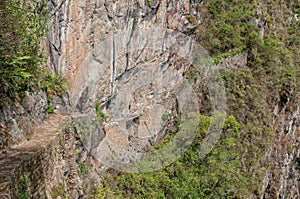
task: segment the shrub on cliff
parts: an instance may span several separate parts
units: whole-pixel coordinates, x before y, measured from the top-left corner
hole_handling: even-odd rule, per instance
[[[32,91],[38,89],[42,89],[49,93],[49,91],[54,92],[59,91],[58,86],[62,87],[62,84],[58,81],[52,81],[60,78],[54,78],[55,75],[48,71],[42,66],[46,59],[40,44],[47,32],[48,9],[45,1],[37,1],[31,0],[27,1],[15,0],[9,1],[1,1],[0,4],[0,53],[0,99],[5,101],[5,97],[16,97],[25,91]]]

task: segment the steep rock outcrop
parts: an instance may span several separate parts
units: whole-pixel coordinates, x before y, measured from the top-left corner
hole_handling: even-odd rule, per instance
[[[186,0],[158,1],[86,1],[80,1],[66,0],[64,1],[51,1],[52,17],[51,31],[48,36],[50,63],[54,70],[64,74],[70,79],[72,86],[70,93],[70,100],[73,107],[81,113],[91,113],[97,104],[105,118],[103,126],[103,131],[107,133],[104,140],[91,154],[97,161],[106,159],[112,151],[112,145],[127,147],[125,151],[136,149],[140,150],[153,144],[165,136],[167,126],[174,122],[180,111],[173,102],[177,99],[172,97],[173,89],[183,82],[182,75],[194,61],[191,55],[193,51],[193,40],[183,35],[190,33],[196,27],[188,20],[188,16],[193,15],[200,18],[196,10],[196,4]],[[163,114],[170,114],[169,120],[165,121],[161,119]],[[209,58],[203,49],[199,50],[203,52],[202,58]],[[140,135],[143,130],[145,135]],[[127,157],[123,157],[125,162]]]
[[[268,165],[265,176],[261,198],[299,198],[300,194],[300,187],[299,180],[300,182],[299,167],[299,157],[300,153],[299,148],[299,139],[300,127],[299,129],[300,119],[299,106],[293,111],[286,111],[287,107],[292,108],[288,106],[290,105],[278,108],[278,104],[274,110],[275,117],[274,120],[275,135],[273,141],[273,142],[265,157],[265,160]]]
[[[55,70],[67,75],[73,83],[80,68],[84,68],[84,61],[86,57],[90,56],[94,48],[103,40],[121,32],[125,31],[130,35],[136,29],[146,29],[150,27],[165,28],[170,28],[185,33],[192,25],[185,17],[191,15],[198,14],[195,9],[193,4],[188,1],[183,0],[157,1],[144,1],[140,0],[136,1],[101,1],[97,0],[89,1],[58,0],[49,2],[51,11],[51,30],[48,35],[49,53],[50,58],[49,63]]]
[[[184,96],[183,88],[179,86],[183,79],[182,75],[192,61],[190,56],[192,41],[180,33],[187,33],[195,27],[187,20],[186,16],[192,13],[196,13],[190,1],[101,1],[97,0],[91,1],[61,0],[48,2],[51,13],[51,29],[47,37],[47,52],[49,57],[48,64],[52,69],[68,77],[71,83],[70,100],[72,109],[82,113],[62,135],[54,136],[56,131],[49,131],[53,137],[49,140],[41,139],[42,143],[34,143],[43,133],[35,134],[31,140],[13,148],[1,151],[2,155],[0,165],[11,165],[1,172],[1,197],[14,198],[23,194],[35,198],[52,198],[69,196],[73,198],[80,198],[91,193],[93,183],[99,184],[100,175],[106,168],[99,162],[115,151],[110,149],[110,142],[119,147],[126,146],[126,150],[142,150],[147,147],[151,146],[165,136],[168,131],[176,129],[176,120],[184,106],[178,103],[174,93],[175,86],[182,100]],[[32,118],[41,121],[47,112],[47,100],[44,94],[43,101],[36,106],[31,102],[23,105],[26,109],[24,118],[28,119],[28,113],[32,113]],[[15,133],[15,144],[24,141],[27,134],[18,132],[19,124],[27,124],[23,122],[13,122],[11,126]],[[66,110],[70,110],[68,100],[54,99],[60,107],[67,106]],[[95,113],[95,104],[100,106],[102,112]],[[20,127],[31,132],[35,128],[29,127]],[[39,102],[38,97],[28,97],[35,102]],[[2,140],[3,145],[7,145],[7,140]],[[126,130],[128,134],[123,133],[120,128]],[[102,126],[97,122],[102,119]],[[31,143],[33,147],[25,148]],[[130,157],[124,157],[125,162]],[[205,53],[202,57],[207,58]],[[170,88],[166,87],[170,83]]]
[[[110,0],[100,1],[53,0],[48,2],[51,12],[51,29],[47,37],[48,65],[56,71],[67,76],[71,83],[70,100],[72,108],[84,114],[76,119],[77,126],[67,130],[63,138],[58,138],[44,149],[21,156],[18,160],[13,174],[5,175],[4,189],[14,196],[21,190],[25,189],[23,182],[27,182],[28,193],[32,197],[42,198],[46,196],[50,198],[69,196],[73,198],[79,198],[90,191],[92,187],[84,188],[87,167],[92,167],[89,172],[89,178],[99,179],[104,168],[99,161],[115,152],[110,149],[110,142],[119,147],[134,150],[142,150],[160,140],[174,123],[181,112],[175,99],[172,94],[173,90],[169,90],[163,87],[167,83],[175,85],[181,81],[180,77],[186,70],[185,66],[191,63],[189,59],[183,59],[192,51],[177,51],[167,45],[168,49],[163,49],[163,44],[167,42],[162,35],[169,35],[169,38],[176,40],[183,34],[190,34],[196,26],[189,21],[190,14],[200,21],[201,17],[197,10],[195,5],[199,1],[175,0],[124,0],[116,1]],[[299,110],[292,113],[284,111],[280,112],[273,122],[276,132],[274,143],[266,157],[266,162],[272,162],[271,166],[266,173],[263,189],[263,198],[272,198],[276,197],[293,198],[299,196],[298,184],[299,162],[298,137],[299,129]],[[45,116],[46,111],[44,94],[40,94],[35,97],[29,95],[28,99],[38,104],[24,102],[22,106],[18,104],[5,106],[0,116],[1,134],[0,148],[15,143],[24,141],[28,132],[32,131],[32,120],[41,121]],[[220,67],[242,67],[247,63],[246,54],[242,53],[220,61]],[[154,78],[159,74],[154,71],[150,72],[154,80],[161,84],[149,84],[147,75],[137,77],[136,73],[146,73],[150,70],[159,69],[159,62],[163,63],[160,80]],[[261,35],[264,34],[265,17],[254,22],[261,28]],[[189,45],[189,41],[179,39],[177,44]],[[102,117],[102,125],[91,125]],[[156,100],[157,89],[161,91],[162,96]],[[100,106],[101,112],[95,113],[96,103]],[[146,130],[150,133],[146,135],[138,134]],[[147,45],[147,39],[143,40],[143,35],[150,39]],[[128,134],[122,134],[122,128],[126,130]],[[38,165],[46,165],[49,171]],[[134,86],[139,84],[144,86],[140,88]],[[6,139],[12,136],[12,142]],[[127,161],[131,157],[122,157]],[[137,139],[146,136],[145,140]],[[11,183],[16,181],[15,188]],[[150,42],[152,46],[145,48]],[[115,105],[124,103],[122,107]],[[90,125],[90,129],[86,129],[86,125]],[[44,160],[39,158],[45,154]],[[28,168],[36,168],[30,172]],[[166,54],[161,56],[161,50]],[[39,184],[33,184],[36,179]],[[150,69],[149,65],[156,66]],[[33,162],[28,161],[33,158]]]
[[[51,115],[48,120],[35,128],[35,133],[30,141],[11,147],[0,152],[0,198],[54,198],[61,197],[80,198],[84,197],[88,198],[92,193],[94,185],[99,185],[99,174],[93,169],[93,160],[89,154],[89,150],[97,146],[104,136],[98,124],[91,115],[82,115],[73,113],[73,116]],[[97,137],[97,140],[90,138]]]
[[[24,98],[18,102],[7,99],[5,103],[0,106],[0,150],[12,145],[20,143],[25,141],[30,138],[33,132],[33,126],[40,122],[47,117],[47,98],[45,92],[39,92],[37,93],[26,93]]]

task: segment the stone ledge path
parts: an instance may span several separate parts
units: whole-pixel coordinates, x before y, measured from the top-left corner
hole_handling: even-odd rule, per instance
[[[15,168],[19,166],[24,160],[28,160],[43,149],[45,148],[54,140],[58,133],[62,131],[62,128],[65,123],[70,117],[69,115],[50,114],[48,119],[47,119],[35,128],[35,131],[30,140],[22,143],[0,151],[0,199],[11,198],[11,191],[12,179]]]

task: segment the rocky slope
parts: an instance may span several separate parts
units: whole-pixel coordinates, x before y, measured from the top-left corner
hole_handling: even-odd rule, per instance
[[[286,111],[286,107],[279,112],[275,112],[274,120],[275,134],[272,144],[266,155],[265,160],[269,166],[266,172],[263,184],[263,193],[261,198],[299,198],[300,194],[299,173],[299,129],[299,105],[297,110],[293,112]]]
[[[31,137],[28,142],[20,143],[23,139],[12,142],[3,141],[3,148],[11,147],[3,150],[1,158],[1,165],[10,165],[8,170],[4,170],[2,174],[4,180],[1,185],[1,196],[9,198],[22,197],[41,198],[45,197],[49,198],[63,195],[78,198],[90,194],[93,186],[86,178],[99,185],[101,173],[110,162],[102,163],[116,151],[110,147],[125,148],[125,156],[121,153],[117,156],[125,162],[132,158],[128,154],[128,150],[142,150],[160,140],[173,125],[176,118],[184,106],[177,103],[173,93],[175,88],[183,89],[179,86],[183,79],[181,74],[187,69],[185,65],[192,63],[190,57],[192,41],[186,37],[182,37],[181,32],[186,32],[194,28],[185,17],[194,10],[189,1],[170,2],[164,1],[117,1],[93,1],[64,1],[49,1],[51,13],[51,28],[47,38],[48,65],[56,71],[63,74],[69,78],[72,86],[69,99],[72,108],[66,108],[72,112],[78,111],[84,115],[64,130],[63,139],[58,137],[45,141],[48,134],[55,134],[53,130],[38,132]],[[68,106],[67,100],[58,99],[54,104],[60,113]],[[32,146],[27,155],[17,155],[20,151],[27,154],[26,145]],[[26,133],[18,133],[14,129],[8,131],[24,137]],[[49,122],[56,126],[51,128],[61,127],[50,119]],[[100,112],[94,109],[97,104],[102,108]],[[40,147],[36,140],[43,143],[46,148]],[[41,128],[47,127],[47,122],[41,124]],[[97,127],[92,126],[98,124],[99,120],[103,124]],[[20,144],[16,151],[14,144]],[[188,48],[180,49],[180,44]],[[28,106],[32,106],[36,102],[30,102]],[[124,129],[129,134],[122,134]],[[80,139],[78,143],[71,140]],[[32,115],[40,112],[32,111]],[[102,142],[104,131],[106,136]],[[17,109],[16,114],[22,112]],[[45,113],[47,108],[41,112]],[[42,182],[36,179],[41,178]]]
[[[182,74],[188,70],[186,66],[194,62],[189,57],[193,49],[188,47],[192,42],[184,37],[194,32],[195,26],[188,17],[192,15],[201,23],[201,14],[196,7],[202,1],[176,0],[125,0],[115,1],[111,0],[99,1],[53,0],[48,2],[51,13],[50,31],[46,41],[48,64],[52,69],[68,77],[71,83],[71,89],[69,93],[70,110],[82,114],[64,125],[55,123],[62,118],[51,119],[47,122],[52,124],[51,131],[43,130],[45,136],[41,141],[47,140],[48,133],[55,137],[55,129],[60,126],[65,126],[62,138],[51,139],[42,143],[42,148],[38,142],[26,149],[26,142],[18,147],[1,151],[0,165],[8,165],[8,169],[3,169],[0,174],[1,180],[0,197],[15,198],[19,194],[27,194],[31,198],[54,198],[61,197],[82,198],[92,192],[92,183],[99,185],[102,172],[109,166],[116,167],[115,162],[106,160],[114,154],[124,162],[133,160],[128,151],[141,151],[146,147],[151,146],[164,137],[168,130],[176,128],[174,123],[183,110],[173,96],[176,86],[182,82]],[[275,137],[261,167],[267,167],[261,193],[256,193],[257,197],[266,198],[294,198],[299,197],[299,123],[299,108],[293,112],[288,111],[286,103],[283,107],[279,104],[274,107],[274,121]],[[0,122],[1,134],[0,149],[23,142],[33,129],[33,121],[39,122],[46,117],[46,98],[42,92],[34,96],[28,95],[23,104],[9,105],[1,109]],[[250,56],[247,51],[220,61],[219,68],[244,68]],[[257,25],[261,27],[261,34],[264,34],[264,17],[257,21]],[[113,146],[124,149],[126,153],[115,150]],[[32,137],[31,144],[38,138]],[[169,117],[162,119],[166,112]],[[66,106],[60,101],[60,106]],[[101,110],[95,110],[96,105]]]
[[[170,112],[170,119],[179,113],[171,102],[175,100],[172,96],[172,89],[182,81],[180,74],[187,70],[187,65],[192,63],[190,56],[193,50],[189,45],[193,45],[191,40],[183,37],[183,33],[187,33],[195,27],[187,19],[188,14],[195,13],[195,5],[187,1],[92,1],[88,2],[66,1],[52,2],[52,3],[53,13],[51,31],[48,36],[50,62],[55,70],[65,74],[71,80],[72,88],[70,95],[71,104],[80,112],[85,113],[92,111],[96,103],[100,105],[103,113],[107,116],[103,129],[107,136],[102,144],[97,148],[95,158],[106,159],[98,154],[109,154],[109,152],[99,153],[103,150],[107,151],[113,145],[126,145],[127,149],[134,142],[139,149],[152,144],[164,136],[156,134],[168,124],[160,119],[166,110]],[[117,129],[121,127],[130,132],[125,137],[121,137],[123,129]],[[134,128],[141,132],[145,131],[141,136]],[[158,89],[163,96],[157,96]],[[149,75],[140,75],[144,73]],[[167,88],[169,83],[171,87]],[[144,134],[148,131],[148,135]]]
[[[20,103],[12,101],[8,99],[6,104],[0,107],[0,150],[12,145],[20,143],[25,141],[30,138],[35,124],[40,122],[47,117],[47,100],[46,95],[43,91],[38,93],[26,93],[26,95]]]

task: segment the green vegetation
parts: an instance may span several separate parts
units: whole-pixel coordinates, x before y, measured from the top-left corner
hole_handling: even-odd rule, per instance
[[[31,139],[31,135],[30,134],[26,134],[26,136],[25,136],[27,141],[29,141]]]
[[[105,187],[94,187],[93,192],[94,193],[92,193],[94,197],[92,198],[95,199],[104,199],[110,197],[114,196],[113,195],[113,193],[109,188]]]
[[[23,176],[23,180],[22,180],[20,185],[20,189],[17,190],[17,198],[20,199],[28,199],[29,197],[28,188],[28,184],[29,186],[30,181],[28,177],[29,176],[24,175],[26,176]]]
[[[88,165],[87,167],[85,162],[78,162],[77,164],[79,168],[81,173],[86,175],[87,173],[88,175],[89,171]]]
[[[161,117],[161,118],[163,121],[167,121],[169,117],[169,113],[164,113]]]
[[[247,198],[258,196],[260,192],[264,172],[262,168],[268,168],[267,164],[263,165],[261,159],[269,145],[274,132],[273,125],[273,110],[276,104],[282,110],[291,111],[295,109],[294,105],[299,104],[300,72],[300,39],[299,22],[293,18],[294,14],[300,15],[299,5],[290,1],[277,2],[269,0],[264,1],[264,5],[248,0],[210,0],[198,5],[202,20],[201,24],[197,24],[196,14],[188,16],[188,20],[197,25],[194,35],[200,43],[211,55],[213,61],[218,62],[223,58],[229,57],[241,52],[248,52],[247,65],[242,68],[234,69],[224,69],[220,71],[225,84],[228,110],[221,137],[211,152],[201,160],[198,155],[200,145],[207,132],[211,119],[209,114],[210,110],[209,93],[204,84],[195,89],[204,95],[200,105],[200,123],[195,140],[182,157],[171,165],[158,172],[139,174],[124,173],[111,170],[107,174],[103,181],[103,186],[94,189],[95,198]],[[53,96],[65,92],[65,79],[60,76],[49,71],[42,66],[45,60],[40,45],[47,29],[47,13],[46,4],[42,1],[30,1],[13,0],[0,2],[0,16],[2,20],[0,24],[1,37],[0,52],[0,98],[4,101],[6,96],[11,97],[17,97],[25,91],[31,91],[39,89],[46,91],[50,102]],[[80,121],[69,129],[86,139],[91,133],[91,128]],[[25,176],[18,192],[18,198],[28,198],[29,179]],[[186,74],[186,78],[197,80],[201,72],[191,68]],[[104,121],[107,117],[101,110],[100,103],[95,103],[95,110],[98,118]],[[83,162],[78,162],[78,166],[82,174],[88,174],[88,166]],[[172,131],[167,138],[161,142],[155,147],[162,147],[176,134]],[[159,117],[165,122],[170,117],[166,113]],[[59,187],[52,192],[53,197],[58,195],[60,191]],[[264,28],[253,22],[263,20]],[[55,111],[51,103],[48,108],[49,112]],[[60,137],[60,142],[63,147],[66,141]]]
[[[64,188],[62,184],[59,184],[55,186],[52,188],[52,190],[50,194],[53,198],[57,198],[59,196],[64,196]]]
[[[274,132],[273,123],[273,112],[275,105],[279,105],[279,110],[293,111],[300,100],[299,90],[300,86],[300,40],[299,21],[293,19],[294,14],[300,14],[299,5],[291,3],[292,1],[278,3],[270,0],[266,1],[264,5],[248,0],[233,0],[229,1],[217,0],[210,0],[196,6],[201,12],[202,22],[195,31],[195,35],[203,47],[208,50],[215,62],[242,52],[248,52],[247,65],[238,69],[224,69],[220,71],[225,84],[227,98],[228,116],[224,124],[222,136],[211,152],[203,159],[198,159],[198,150],[203,138],[206,134],[210,121],[209,114],[210,110],[209,93],[204,84],[195,89],[204,95],[201,106],[200,124],[197,135],[190,149],[177,161],[168,167],[158,172],[140,174],[124,173],[111,170],[103,181],[103,187],[96,188],[96,195],[100,198],[243,198],[258,197],[261,189],[264,172],[263,168],[268,168],[268,164],[262,163],[261,159],[271,143]],[[201,73],[191,69],[186,73],[186,78],[194,79]],[[253,21],[265,18],[264,31]],[[285,18],[281,17],[283,7],[285,10]],[[194,16],[189,16],[189,20],[196,21]],[[291,15],[292,21],[288,20]],[[167,118],[162,116],[162,120]]]
[[[85,122],[80,120],[78,120],[74,125],[73,127],[75,131],[81,135],[83,140],[85,140],[89,137],[87,136],[90,136],[92,132],[91,127],[89,124],[85,124]]]
[[[101,110],[100,104],[97,102],[96,101],[95,108],[96,114],[99,120],[100,118],[101,121],[105,121],[107,118],[107,117]]]
[[[180,159],[170,166],[160,171],[156,172],[142,174],[122,173],[114,174],[114,172],[107,174],[107,178],[103,181],[104,187],[98,189],[97,195],[107,196],[109,195],[118,198],[228,198],[246,194],[243,190],[246,190],[249,184],[247,180],[247,175],[243,172],[241,154],[240,136],[240,125],[233,116],[227,117],[224,123],[222,138],[211,153],[204,159],[199,159],[198,153],[201,142],[208,129],[210,122],[210,116],[200,115],[200,124],[197,136],[192,145],[189,149]]]
[[[203,22],[200,24],[196,34],[198,35],[200,43],[213,55],[218,55],[246,47],[250,47],[252,43],[259,39],[259,35],[256,27],[252,22],[255,16],[253,10],[255,6],[252,1],[248,0],[235,0],[229,1],[217,0],[213,0],[206,4],[200,7],[203,16]]]
[[[53,113],[55,109],[55,108],[52,104],[48,103],[48,113]]]
[[[218,64],[221,59],[230,57],[231,56],[235,55],[246,50],[246,46],[243,46],[239,48],[236,48],[233,50],[232,51],[223,53],[218,55],[213,58],[214,63]]]
[[[0,91],[1,89],[0,98],[4,101],[6,97],[16,98],[21,96],[26,91],[44,90],[48,96],[63,94],[66,90],[66,80],[59,75],[51,72],[42,65],[46,59],[40,45],[44,38],[47,32],[48,13],[46,1],[35,1],[31,0],[27,1],[15,0],[10,1],[0,1],[0,19],[1,17],[0,28],[1,37],[0,44]]]

